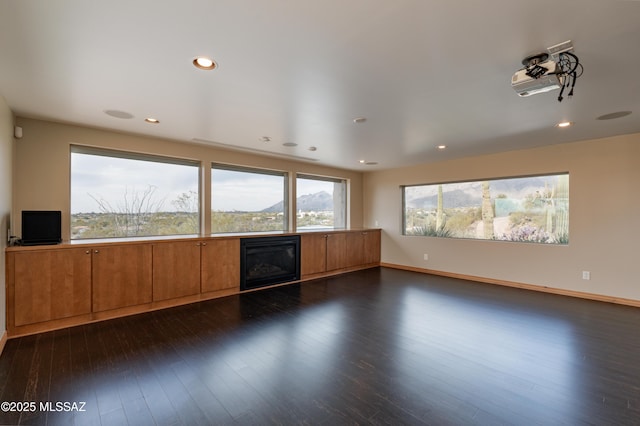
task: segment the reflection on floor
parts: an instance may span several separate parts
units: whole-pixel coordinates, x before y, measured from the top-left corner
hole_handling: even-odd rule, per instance
[[[187,424],[456,424],[639,424],[640,412],[640,309],[391,269],[377,268],[296,285],[290,285],[139,315],[10,340],[0,358],[0,401],[35,402],[35,410],[0,412],[0,424],[116,424],[120,425]],[[73,410],[74,403],[83,403],[81,412]]]

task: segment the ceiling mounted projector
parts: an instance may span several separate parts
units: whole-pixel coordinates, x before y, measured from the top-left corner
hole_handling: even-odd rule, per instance
[[[519,70],[513,75],[511,83],[512,87],[520,97],[525,97],[558,89],[560,90],[557,100],[562,102],[565,89],[569,89],[568,97],[572,98],[576,81],[583,74],[583,67],[578,58],[572,51],[573,47],[571,39],[548,48],[548,53],[541,53],[527,57],[522,60],[524,68]]]
[[[512,87],[520,97],[525,97],[558,89],[563,86],[563,78],[562,74],[558,69],[557,63],[548,59],[548,54],[544,53],[525,58],[522,62],[525,68],[519,70],[513,75],[511,83]]]

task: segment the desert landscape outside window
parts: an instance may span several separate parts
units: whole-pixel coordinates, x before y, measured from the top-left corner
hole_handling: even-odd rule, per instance
[[[281,231],[286,231],[288,226],[287,205],[287,172],[219,164],[213,164],[211,171],[211,233],[235,233]]]
[[[71,239],[109,238],[199,234],[199,162],[193,161],[77,146],[71,146]]]
[[[559,174],[436,184],[403,186],[403,235],[492,240],[554,244],[569,244],[569,173]]]
[[[303,174],[298,174],[296,178],[296,222],[298,230],[323,229],[331,228],[340,229],[346,228],[347,182],[343,179],[323,177]]]

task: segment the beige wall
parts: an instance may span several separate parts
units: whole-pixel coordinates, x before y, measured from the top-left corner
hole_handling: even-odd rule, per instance
[[[32,209],[61,210],[63,214],[63,240],[69,240],[70,178],[70,145],[74,144],[123,150],[140,153],[154,154],[199,160],[205,165],[215,162],[257,167],[286,171],[292,175],[297,172],[349,179],[350,184],[349,201],[349,225],[353,228],[362,227],[362,173],[321,166],[311,163],[297,162],[279,158],[254,155],[226,150],[198,144],[184,143],[154,138],[150,138],[70,125],[17,117],[16,123],[23,128],[23,138],[18,141],[15,148],[14,199],[14,213],[16,229],[20,230],[19,211]],[[210,169],[204,166],[203,192],[205,196],[205,204],[209,206],[210,182]]]
[[[12,208],[12,148],[14,143],[13,136],[13,116],[4,98],[0,95],[0,251],[2,255],[0,259],[0,288],[5,289],[5,261],[4,250],[7,245],[7,234],[10,223],[10,216]],[[6,305],[5,301],[6,291],[0,291],[0,336],[2,336],[6,327]]]
[[[364,177],[364,225],[374,227],[377,222],[383,230],[382,262],[520,283],[640,300],[640,279],[635,268],[640,261],[640,133],[610,138],[470,158],[392,170],[366,173]],[[570,172],[570,242],[567,246],[405,236],[401,235],[402,214],[400,185],[467,180],[550,173]],[[591,272],[591,281],[581,280],[584,270]],[[429,255],[428,262],[423,259],[424,253]]]
[[[228,151],[202,145],[181,143],[17,117],[16,124],[23,127],[24,137],[15,144],[13,198],[14,228],[19,231],[18,212],[27,209],[58,209],[63,211],[63,238],[69,239],[69,145],[77,144],[196,159],[206,164],[213,161],[346,178],[350,180],[350,227],[379,227],[383,228],[382,257],[383,262],[535,285],[640,300],[640,282],[635,275],[635,262],[640,261],[636,244],[640,239],[638,216],[640,205],[637,188],[640,183],[640,134],[629,135],[417,166],[363,174],[313,164]],[[561,172],[570,172],[570,245],[562,246],[401,236],[401,185],[478,179]],[[5,113],[0,111],[3,132],[8,134],[9,142],[2,141],[3,154],[10,151],[12,126],[10,113],[4,104]],[[591,271],[591,281],[581,280],[583,270]],[[11,182],[2,168],[0,183]],[[423,261],[423,253],[429,254],[429,261]]]

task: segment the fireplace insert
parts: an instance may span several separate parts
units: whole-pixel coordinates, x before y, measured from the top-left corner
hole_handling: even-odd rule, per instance
[[[247,290],[290,281],[300,280],[300,235],[287,236],[245,238],[241,238],[241,260],[241,277],[240,290]]]

